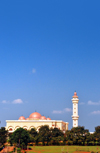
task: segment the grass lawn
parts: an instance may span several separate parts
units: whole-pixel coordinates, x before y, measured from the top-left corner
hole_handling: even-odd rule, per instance
[[[31,146],[32,150],[28,151],[28,153],[68,153],[66,152],[71,153],[72,153],[76,151],[78,152],[76,153],[80,153],[80,151],[87,152],[91,152],[92,151],[96,152],[100,152],[100,146]]]

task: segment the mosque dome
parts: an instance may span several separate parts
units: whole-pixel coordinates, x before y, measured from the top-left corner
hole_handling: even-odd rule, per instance
[[[45,116],[41,116],[40,119],[42,120],[46,120],[47,118]]]
[[[34,119],[32,120],[39,119],[40,119],[41,115],[41,114],[37,112],[33,112],[35,113],[30,114],[29,119]]]
[[[29,120],[29,118],[26,118],[26,120]]]
[[[47,120],[51,120],[52,119],[48,117]]]
[[[25,120],[25,117],[24,116],[20,116],[19,119],[20,120]]]

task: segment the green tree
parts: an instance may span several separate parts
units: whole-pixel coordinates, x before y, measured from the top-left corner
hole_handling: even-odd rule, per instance
[[[64,134],[60,129],[56,128],[51,128],[51,138],[52,144],[56,145],[60,145],[59,144],[60,141],[64,141]]]
[[[12,144],[16,143],[19,148],[22,147],[20,148],[27,147],[27,145],[30,141],[30,139],[29,132],[26,130],[22,128],[18,128],[18,129],[14,131],[12,135],[10,137],[10,143]]]
[[[35,144],[38,145],[39,139],[39,134],[37,134],[34,139]]]
[[[78,126],[80,127],[75,127],[70,130],[71,131],[66,131],[65,135],[66,133],[66,140],[68,141],[72,141],[74,145],[85,145],[86,137],[86,135],[90,132],[87,130],[83,128],[85,127],[82,126]]]
[[[100,133],[100,126],[96,126],[98,127],[95,127],[95,133]]]
[[[6,141],[7,140],[8,132],[5,128],[6,127],[1,127],[0,132],[0,142],[4,147],[4,144]]]
[[[38,134],[35,128],[33,128],[29,131],[30,137],[30,142],[35,142],[36,139],[35,138],[37,135]]]
[[[49,127],[48,125],[43,125],[45,126],[41,126],[39,130],[39,133],[40,141],[42,141],[43,145],[44,145],[46,141],[48,146],[48,142],[50,141],[50,134],[51,136],[50,132]]]
[[[99,146],[100,144],[100,126],[96,126],[98,127],[95,127],[95,131],[93,135],[94,136],[94,140],[96,143],[96,140]]]
[[[57,128],[53,128],[51,129],[52,133],[52,137],[64,136],[64,133],[59,129]]]
[[[89,143],[91,140],[91,135],[92,134],[88,133],[86,135],[86,142],[88,146],[89,144]]]

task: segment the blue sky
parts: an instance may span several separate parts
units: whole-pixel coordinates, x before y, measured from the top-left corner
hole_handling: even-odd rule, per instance
[[[35,110],[43,115],[52,119],[62,120],[68,122],[69,122],[69,129],[72,129],[72,104],[71,100],[75,90],[79,97],[79,125],[84,127],[90,131],[94,131],[96,126],[100,125],[100,7],[100,1],[86,0],[82,1],[78,0],[77,1],[71,0],[70,1],[64,0],[32,0],[28,1],[24,0],[1,0],[0,3],[0,73],[0,118],[1,122],[0,126],[5,126],[6,124],[5,120],[16,120],[23,114],[26,118]]]

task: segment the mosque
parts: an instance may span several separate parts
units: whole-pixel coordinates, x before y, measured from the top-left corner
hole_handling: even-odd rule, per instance
[[[21,127],[27,130],[32,130],[30,129],[35,128],[38,132],[39,130],[39,128],[44,125],[48,125],[50,129],[51,128],[55,128],[55,127],[63,131],[64,133],[67,129],[68,131],[68,124],[70,123],[66,122],[65,122],[61,120],[53,120],[50,118],[46,118],[46,117],[41,115],[41,114],[37,112],[33,112],[28,118],[23,117],[25,116],[20,116],[18,120],[6,120],[6,129],[10,132],[8,133],[13,133],[16,129]],[[74,92],[74,95],[72,100],[73,106],[73,113],[72,117],[73,121],[73,127],[77,127],[78,125],[78,117],[79,119],[78,112],[78,102],[79,100],[76,92]]]

